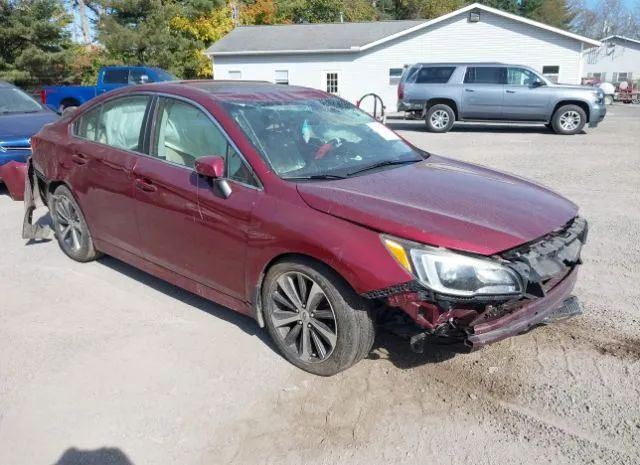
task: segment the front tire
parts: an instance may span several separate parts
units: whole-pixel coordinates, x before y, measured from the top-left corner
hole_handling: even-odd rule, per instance
[[[580,107],[576,105],[566,105],[557,109],[552,118],[552,127],[557,134],[568,135],[573,135],[579,133],[583,128],[587,121],[587,117],[585,111]]]
[[[366,300],[357,295],[344,280],[329,268],[312,260],[301,258],[275,264],[268,272],[262,288],[262,297],[266,326],[277,347],[287,360],[305,371],[322,376],[331,376],[355,364],[369,353],[374,342],[375,330],[370,308]]]
[[[62,185],[56,188],[48,200],[48,206],[52,220],[54,232],[60,247],[66,255],[75,260],[81,262],[87,262],[97,258],[101,255],[95,249],[85,218],[71,191],[66,186]]]
[[[455,113],[451,107],[445,104],[438,104],[431,107],[427,112],[425,119],[425,121],[427,128],[430,132],[442,133],[448,132],[453,126],[455,122]]]

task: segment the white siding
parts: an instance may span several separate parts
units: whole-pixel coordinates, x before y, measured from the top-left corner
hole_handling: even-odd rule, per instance
[[[640,44],[635,44],[615,39],[615,47],[611,48],[607,48],[606,42],[600,48],[594,48],[585,52],[584,57],[584,73],[585,77],[589,73],[606,73],[605,80],[612,82],[613,73],[628,72],[632,72],[634,81],[640,79]]]
[[[292,84],[324,89],[323,72],[336,70],[341,73],[341,96],[354,103],[366,93],[375,92],[382,97],[388,111],[396,111],[396,84],[389,84],[389,69],[419,62],[479,62],[494,61],[527,65],[541,72],[544,65],[560,66],[560,82],[579,83],[581,75],[581,42],[535,27],[482,11],[479,23],[468,23],[466,13],[360,53],[292,55],[222,56],[214,58],[214,78],[227,79],[229,70],[242,69],[243,79],[253,79],[274,81],[276,70],[289,69],[289,82]]]

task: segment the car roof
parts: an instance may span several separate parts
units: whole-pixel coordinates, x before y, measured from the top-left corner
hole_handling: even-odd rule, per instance
[[[0,80],[0,87],[15,87],[15,86],[5,81]]]
[[[253,96],[267,98],[271,98],[302,95],[309,97],[326,97],[328,94],[319,90],[310,88],[292,85],[283,85],[271,83],[267,81],[227,80],[184,80],[182,81],[167,81],[137,86],[135,88],[143,90],[160,92],[164,90],[168,91],[189,88],[195,89],[208,94],[212,97],[217,99],[224,100],[225,96],[237,98],[245,98]]]

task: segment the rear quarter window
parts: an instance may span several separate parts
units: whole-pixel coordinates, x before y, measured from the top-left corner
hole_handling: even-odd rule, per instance
[[[456,67],[424,67],[420,68],[418,72],[413,75],[413,82],[420,84],[431,83],[447,83],[451,77]]]

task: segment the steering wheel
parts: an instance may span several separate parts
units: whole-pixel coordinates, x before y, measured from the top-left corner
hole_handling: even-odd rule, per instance
[[[320,160],[324,158],[327,154],[335,148],[340,146],[343,142],[338,138],[333,138],[326,143],[320,146],[314,155],[314,160]]]

